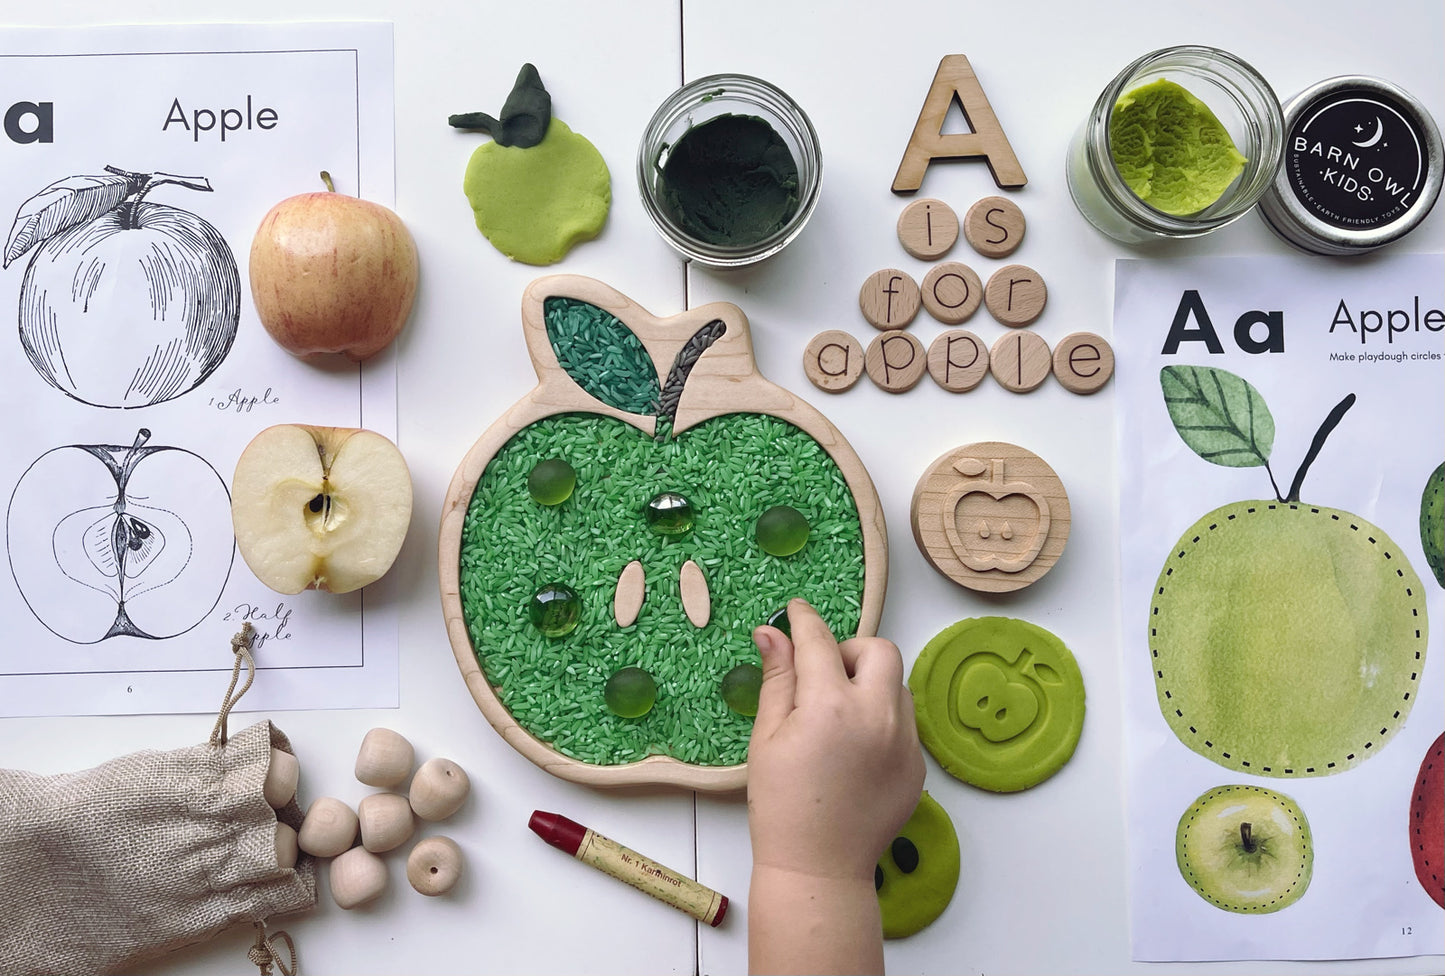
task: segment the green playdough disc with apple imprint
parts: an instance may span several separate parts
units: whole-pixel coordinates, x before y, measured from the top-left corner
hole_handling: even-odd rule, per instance
[[[885,851],[875,870],[875,884],[885,938],[902,938],[916,933],[937,919],[951,901],[960,876],[960,848],[954,826],[946,810],[924,790],[915,810]]]
[[[1085,708],[1084,682],[1073,655],[1055,635],[1026,621],[1001,616],[965,619],[945,629],[928,643],[913,666],[908,682],[915,699],[920,739],[945,770],[962,781],[987,790],[1009,792],[1030,788],[1054,774],[1073,754],[1081,732]]]

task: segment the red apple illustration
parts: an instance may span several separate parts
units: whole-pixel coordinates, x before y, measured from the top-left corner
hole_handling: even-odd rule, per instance
[[[13,576],[29,608],[48,629],[68,641],[88,644],[119,636],[166,639],[191,629],[215,608],[230,573],[234,544],[228,521],[229,495],[223,480],[204,458],[180,448],[148,444],[152,432],[142,428],[131,445],[72,445],[54,449],[40,456],[22,476],[11,497],[7,521],[7,548]]]
[[[1409,815],[1409,841],[1416,876],[1425,892],[1441,907],[1445,909],[1445,733],[1435,739],[1423,758],[1413,791]]]
[[[944,512],[954,516],[943,520],[949,542],[964,565],[975,571],[997,570],[1017,573],[1032,564],[1047,538],[1050,525],[1050,504],[1030,483],[1006,481],[1004,459],[965,458],[954,464],[955,469],[967,479],[957,485],[944,506]]]
[[[205,178],[128,172],[107,166],[107,175],[71,177],[45,188],[21,206],[7,242],[4,265],[35,249],[26,269],[19,300],[20,340],[32,365],[48,383],[82,402],[101,407],[132,408],[173,399],[198,385],[218,367],[232,347],[239,321],[240,283],[236,262],[226,241],[210,223],[188,211],[142,199],[159,185],[174,184],[201,191],[212,190]]]

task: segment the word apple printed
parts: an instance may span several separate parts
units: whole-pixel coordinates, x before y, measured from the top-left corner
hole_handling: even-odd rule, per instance
[[[240,279],[234,256],[221,234],[206,220],[184,209],[144,199],[158,187],[170,184],[208,193],[213,189],[205,178],[125,171],[109,165],[102,176],[70,176],[48,186],[21,204],[5,246],[4,267],[31,251],[19,297],[19,337],[32,366],[47,383],[81,402],[107,408],[140,408],[176,398],[199,385],[222,363],[234,343],[240,315]]]
[[[13,577],[31,612],[52,632],[71,643],[90,644],[120,636],[153,639],[172,638],[195,627],[216,608],[231,571],[235,543],[229,533],[215,528],[217,511],[226,512],[231,501],[225,483],[205,459],[185,449],[151,443],[151,431],[142,427],[130,445],[70,445],[50,450],[31,464],[13,491],[7,513],[7,548]]]

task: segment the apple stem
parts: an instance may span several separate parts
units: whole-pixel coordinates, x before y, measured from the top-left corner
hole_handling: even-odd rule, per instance
[[[128,171],[109,165],[105,167],[106,172],[123,177],[130,181],[130,193],[119,206],[121,229],[136,229],[135,210],[146,194],[156,187],[165,184],[175,184],[203,192],[212,192],[213,188],[206,177],[183,176],[159,172],[149,174]]]
[[[1240,831],[1241,841],[1245,852],[1251,854],[1255,852],[1257,846],[1252,837],[1252,823],[1243,821],[1240,825]]]
[[[328,171],[322,170],[319,175],[328,192],[336,192],[332,178]]]
[[[1355,403],[1356,395],[1352,393],[1346,396],[1331,410],[1314,435],[1312,442],[1294,478],[1287,496],[1279,499],[1286,503],[1297,503],[1300,499],[1302,483],[1309,469],[1322,448],[1325,441],[1338,424],[1344,415]]]

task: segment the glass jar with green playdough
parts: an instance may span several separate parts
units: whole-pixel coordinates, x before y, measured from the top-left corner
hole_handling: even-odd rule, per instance
[[[721,74],[703,77],[675,91],[656,111],[640,140],[637,174],[644,207],[663,238],[685,257],[718,267],[746,266],[776,253],[799,235],[815,208],[821,184],[821,158],[817,135],[807,115],[789,96],[764,80],[744,75]]]
[[[1082,215],[1101,232],[1128,245],[1163,239],[1197,237],[1226,225],[1250,210],[1271,185],[1282,159],[1284,130],[1281,106],[1269,83],[1251,66],[1228,52],[1206,46],[1178,46],[1155,51],[1130,64],[1104,89],[1070,146],[1066,173],[1071,194]]]

